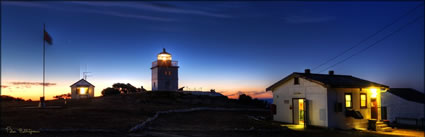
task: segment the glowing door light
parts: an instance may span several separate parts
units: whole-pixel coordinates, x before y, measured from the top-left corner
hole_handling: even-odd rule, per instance
[[[299,124],[302,124],[303,126],[304,122],[304,100],[303,99],[299,99]]]
[[[87,92],[88,88],[84,87],[80,87],[79,89],[79,93],[80,95],[84,95],[88,93]]]
[[[371,90],[370,88],[371,94],[371,98],[376,98],[377,96],[377,89],[376,88],[372,88]]]

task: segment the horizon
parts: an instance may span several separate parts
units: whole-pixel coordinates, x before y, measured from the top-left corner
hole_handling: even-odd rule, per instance
[[[42,79],[43,23],[53,40],[53,44],[46,47],[46,99],[50,100],[57,95],[70,93],[70,85],[83,78],[83,72],[90,72],[87,80],[95,86],[95,97],[101,96],[101,91],[115,83],[129,83],[138,88],[142,87],[151,91],[151,63],[156,60],[156,56],[164,47],[179,64],[179,88],[184,86],[194,90],[208,91],[212,88],[230,98],[236,98],[241,94],[247,94],[254,98],[272,98],[271,92],[265,91],[267,87],[294,72],[302,72],[306,69],[312,69],[312,73],[326,74],[330,70],[334,70],[335,74],[348,75],[390,86],[396,88],[412,88],[424,93],[424,34],[423,5],[375,37],[344,55],[320,67],[320,65],[366,38],[422,2],[229,2],[224,4],[219,2],[56,2],[23,2],[1,1],[2,24],[1,29],[1,94],[25,99],[38,100],[42,95]],[[347,58],[421,15],[421,19],[373,47],[344,61]],[[331,66],[341,61],[344,63]]]

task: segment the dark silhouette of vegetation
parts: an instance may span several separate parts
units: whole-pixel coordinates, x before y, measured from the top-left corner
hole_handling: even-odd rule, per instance
[[[116,83],[112,85],[112,88],[110,87],[107,88],[102,91],[102,95],[105,96],[111,95],[128,94],[141,92],[145,92],[147,90],[142,87],[144,86],[142,86],[139,88],[134,87],[134,86],[129,83],[125,84],[126,83]]]
[[[238,101],[240,104],[253,106],[260,107],[267,107],[268,105],[269,104],[265,101],[256,99],[252,99],[252,97],[249,97],[251,96],[244,94],[240,94],[242,95],[239,95]]]
[[[13,101],[26,101],[24,99],[17,97],[19,98],[16,98],[11,96],[1,95],[0,101],[6,101],[4,102]]]
[[[139,88],[137,88],[132,85],[128,83],[127,84],[121,83],[114,83],[112,87],[119,90],[121,94],[135,93],[137,92],[146,91],[143,87]]]
[[[238,98],[239,102],[240,102],[244,104],[250,103],[252,100],[253,99],[249,96],[245,94],[241,94],[240,96],[239,94],[239,100]]]
[[[147,91],[142,85],[141,88],[140,87],[139,92],[143,92]]]
[[[102,90],[102,92],[101,92],[103,96],[118,95],[121,93],[118,89],[108,87],[108,88]]]
[[[57,95],[53,97],[56,99],[70,99],[71,97],[71,93],[67,93],[68,94]]]

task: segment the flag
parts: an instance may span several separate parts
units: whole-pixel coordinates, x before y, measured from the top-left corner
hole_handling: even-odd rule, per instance
[[[44,31],[44,42],[45,40],[48,44],[52,45],[52,38],[51,37],[45,29]]]

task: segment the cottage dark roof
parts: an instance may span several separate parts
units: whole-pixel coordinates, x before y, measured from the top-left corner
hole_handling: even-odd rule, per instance
[[[270,91],[287,81],[294,77],[299,77],[319,84],[326,87],[337,88],[365,88],[373,86],[374,87],[380,87],[389,88],[389,86],[365,80],[348,75],[337,75],[333,74],[333,75],[322,74],[306,73],[301,73],[295,72],[290,75],[275,83],[266,89],[266,91]]]
[[[425,94],[421,92],[414,89],[408,88],[390,88],[387,92],[391,93],[392,94],[397,96],[406,100],[415,102],[425,104]]]
[[[70,87],[77,86],[93,86],[94,88],[94,85],[93,85],[87,81],[83,79],[82,79],[78,81],[70,86]]]

